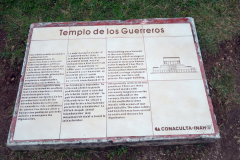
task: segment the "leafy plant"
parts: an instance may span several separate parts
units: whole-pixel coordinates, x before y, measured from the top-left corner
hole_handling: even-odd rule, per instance
[[[109,158],[111,159],[109,160],[112,160],[115,156],[115,155],[119,158],[121,158],[123,154],[127,153],[127,147],[126,146],[122,146],[120,147],[116,147],[112,150],[109,150],[109,152],[107,156]]]
[[[10,57],[10,53],[8,52],[1,52],[0,56],[2,57],[0,58],[9,58]]]

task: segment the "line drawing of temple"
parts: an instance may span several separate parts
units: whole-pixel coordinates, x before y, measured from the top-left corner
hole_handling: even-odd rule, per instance
[[[195,67],[190,66],[186,66],[180,63],[180,57],[163,57],[163,65],[160,65],[160,67],[153,67],[153,72],[150,74],[154,74],[169,73],[196,73],[197,71]]]

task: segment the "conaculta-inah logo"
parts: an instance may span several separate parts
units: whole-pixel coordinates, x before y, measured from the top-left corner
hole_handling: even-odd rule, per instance
[[[213,127],[211,125],[208,125],[204,126],[183,126],[169,127],[155,127],[155,131],[172,131],[187,130],[209,130]]]

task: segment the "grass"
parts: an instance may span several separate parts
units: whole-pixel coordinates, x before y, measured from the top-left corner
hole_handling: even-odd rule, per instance
[[[213,72],[214,77],[215,78],[211,79],[210,84],[216,89],[219,96],[225,99],[232,93],[234,92],[235,88],[235,78],[231,72],[223,67],[223,69],[221,70],[216,67],[214,67]]]
[[[100,1],[96,0],[34,0],[30,1],[18,0],[0,0],[0,23],[1,29],[5,30],[8,34],[6,41],[5,52],[0,54],[3,56],[10,56],[15,60],[24,57],[25,46],[29,30],[30,23],[45,22],[81,21],[112,20],[120,19],[121,20],[130,19],[153,18],[161,18],[184,17],[188,16],[194,18],[199,36],[201,49],[208,49],[211,53],[216,54],[218,45],[221,41],[230,39],[235,35],[240,33],[240,23],[239,2],[232,0],[228,1],[218,0],[186,0],[148,1],[144,0],[140,1],[136,0],[113,1],[105,0]]]
[[[1,58],[9,58],[10,57],[10,53],[8,52],[1,52],[0,55]]]
[[[213,97],[218,99],[220,105],[221,103],[222,107],[226,107],[230,105],[228,104],[234,103],[239,106],[240,102],[240,97],[236,90],[237,88],[236,83],[236,79],[235,75],[234,70],[232,67],[224,66],[224,65],[220,68],[214,67],[212,76],[214,77],[210,80],[210,84],[215,91],[216,91],[215,94],[212,95]]]
[[[119,147],[115,147],[113,150],[109,150],[109,152],[107,156],[110,160],[118,158],[119,160],[122,156],[122,155],[127,153],[127,147],[126,146],[123,146]]]
[[[20,59],[24,57],[25,50],[29,29],[30,23],[49,22],[82,21],[111,20],[142,19],[143,18],[162,18],[185,17],[194,17],[200,44],[202,50],[208,50],[211,55],[216,55],[220,42],[231,39],[237,35],[240,35],[240,6],[239,1],[235,0],[161,0],[125,0],[121,1],[99,0],[36,0],[29,1],[23,0],[0,0],[0,29],[5,31],[8,35],[5,39],[4,51],[0,53],[0,57],[8,59],[12,65]],[[114,148],[108,151],[82,150],[47,151],[27,152],[20,152],[12,151],[10,155],[14,159],[25,159],[27,158],[34,159],[102,159],[98,157],[106,156],[110,159],[120,159],[124,155],[128,157],[129,149],[123,146]],[[231,70],[224,68],[214,68],[213,73],[213,78],[209,81],[212,87],[220,98],[221,103],[228,103],[228,99],[232,100],[231,97],[235,97],[235,78]],[[140,151],[136,149],[133,155],[139,155]],[[166,154],[170,153],[169,149],[165,149]],[[137,157],[130,157],[131,160]],[[197,147],[202,149],[202,146]],[[189,159],[193,159],[191,156]]]

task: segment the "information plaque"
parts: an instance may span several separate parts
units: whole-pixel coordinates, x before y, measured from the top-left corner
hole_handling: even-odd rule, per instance
[[[176,18],[174,19],[148,19],[117,21],[74,22],[56,23],[37,23],[31,25],[18,95],[7,144],[11,149],[18,150],[45,149],[56,148],[101,147],[119,145],[128,145],[132,146],[149,145],[184,144],[203,142],[210,142],[220,138],[210,99],[194,22],[192,18]]]

